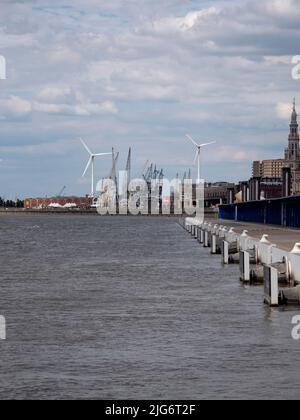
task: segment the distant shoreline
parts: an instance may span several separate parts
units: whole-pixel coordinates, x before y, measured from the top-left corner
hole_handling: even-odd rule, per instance
[[[100,216],[96,209],[84,210],[74,210],[54,209],[48,210],[50,209],[41,210],[19,209],[0,209],[0,216],[19,216],[26,215],[24,216],[38,215],[57,215],[55,216],[64,215],[80,215],[84,216],[87,215]],[[173,217],[177,218],[186,217],[184,214],[180,215],[171,214],[169,215],[161,215],[163,214],[155,215],[150,214],[148,215],[138,215],[138,217],[169,217]],[[119,214],[111,215],[108,214],[103,217],[117,217],[115,216],[124,217],[137,217],[131,214],[125,215]],[[214,211],[205,211],[206,214],[214,214]]]

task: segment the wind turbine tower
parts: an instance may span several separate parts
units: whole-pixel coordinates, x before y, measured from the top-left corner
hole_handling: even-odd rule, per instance
[[[86,167],[83,173],[82,177],[86,177],[85,176],[87,172],[91,165],[91,192],[90,196],[93,200],[95,197],[95,189],[94,184],[95,184],[94,180],[95,168],[95,159],[96,157],[112,155],[112,153],[92,153],[91,151],[84,141],[80,137],[80,140],[84,147],[87,151],[90,156]]]
[[[207,143],[199,144],[189,135],[186,135],[187,138],[193,143],[196,148],[196,152],[195,156],[194,163],[198,162],[198,177],[197,181],[200,182],[201,176],[201,154],[202,148],[216,143],[215,141]]]

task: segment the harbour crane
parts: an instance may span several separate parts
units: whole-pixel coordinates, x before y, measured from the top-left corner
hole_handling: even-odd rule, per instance
[[[59,192],[57,195],[57,197],[63,197],[63,195],[66,189],[66,186],[63,186],[63,187]]]

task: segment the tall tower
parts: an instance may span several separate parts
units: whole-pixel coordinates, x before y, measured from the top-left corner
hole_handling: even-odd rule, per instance
[[[292,117],[291,115],[291,119],[289,139],[289,143],[288,147],[285,151],[285,160],[288,161],[293,169],[297,169],[299,167],[300,159],[300,140],[299,135],[297,118],[298,116],[296,110],[296,102],[294,98]]]

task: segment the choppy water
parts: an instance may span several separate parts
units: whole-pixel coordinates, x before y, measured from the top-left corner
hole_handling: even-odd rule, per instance
[[[222,268],[219,257],[213,257],[186,233],[172,218],[103,218],[91,216],[0,217],[0,314],[5,316],[7,321],[7,341],[0,341],[0,399],[21,398],[155,399],[300,398],[300,342],[291,340],[291,319],[295,311],[272,310],[262,304],[262,287],[246,288],[239,283],[237,266]]]

